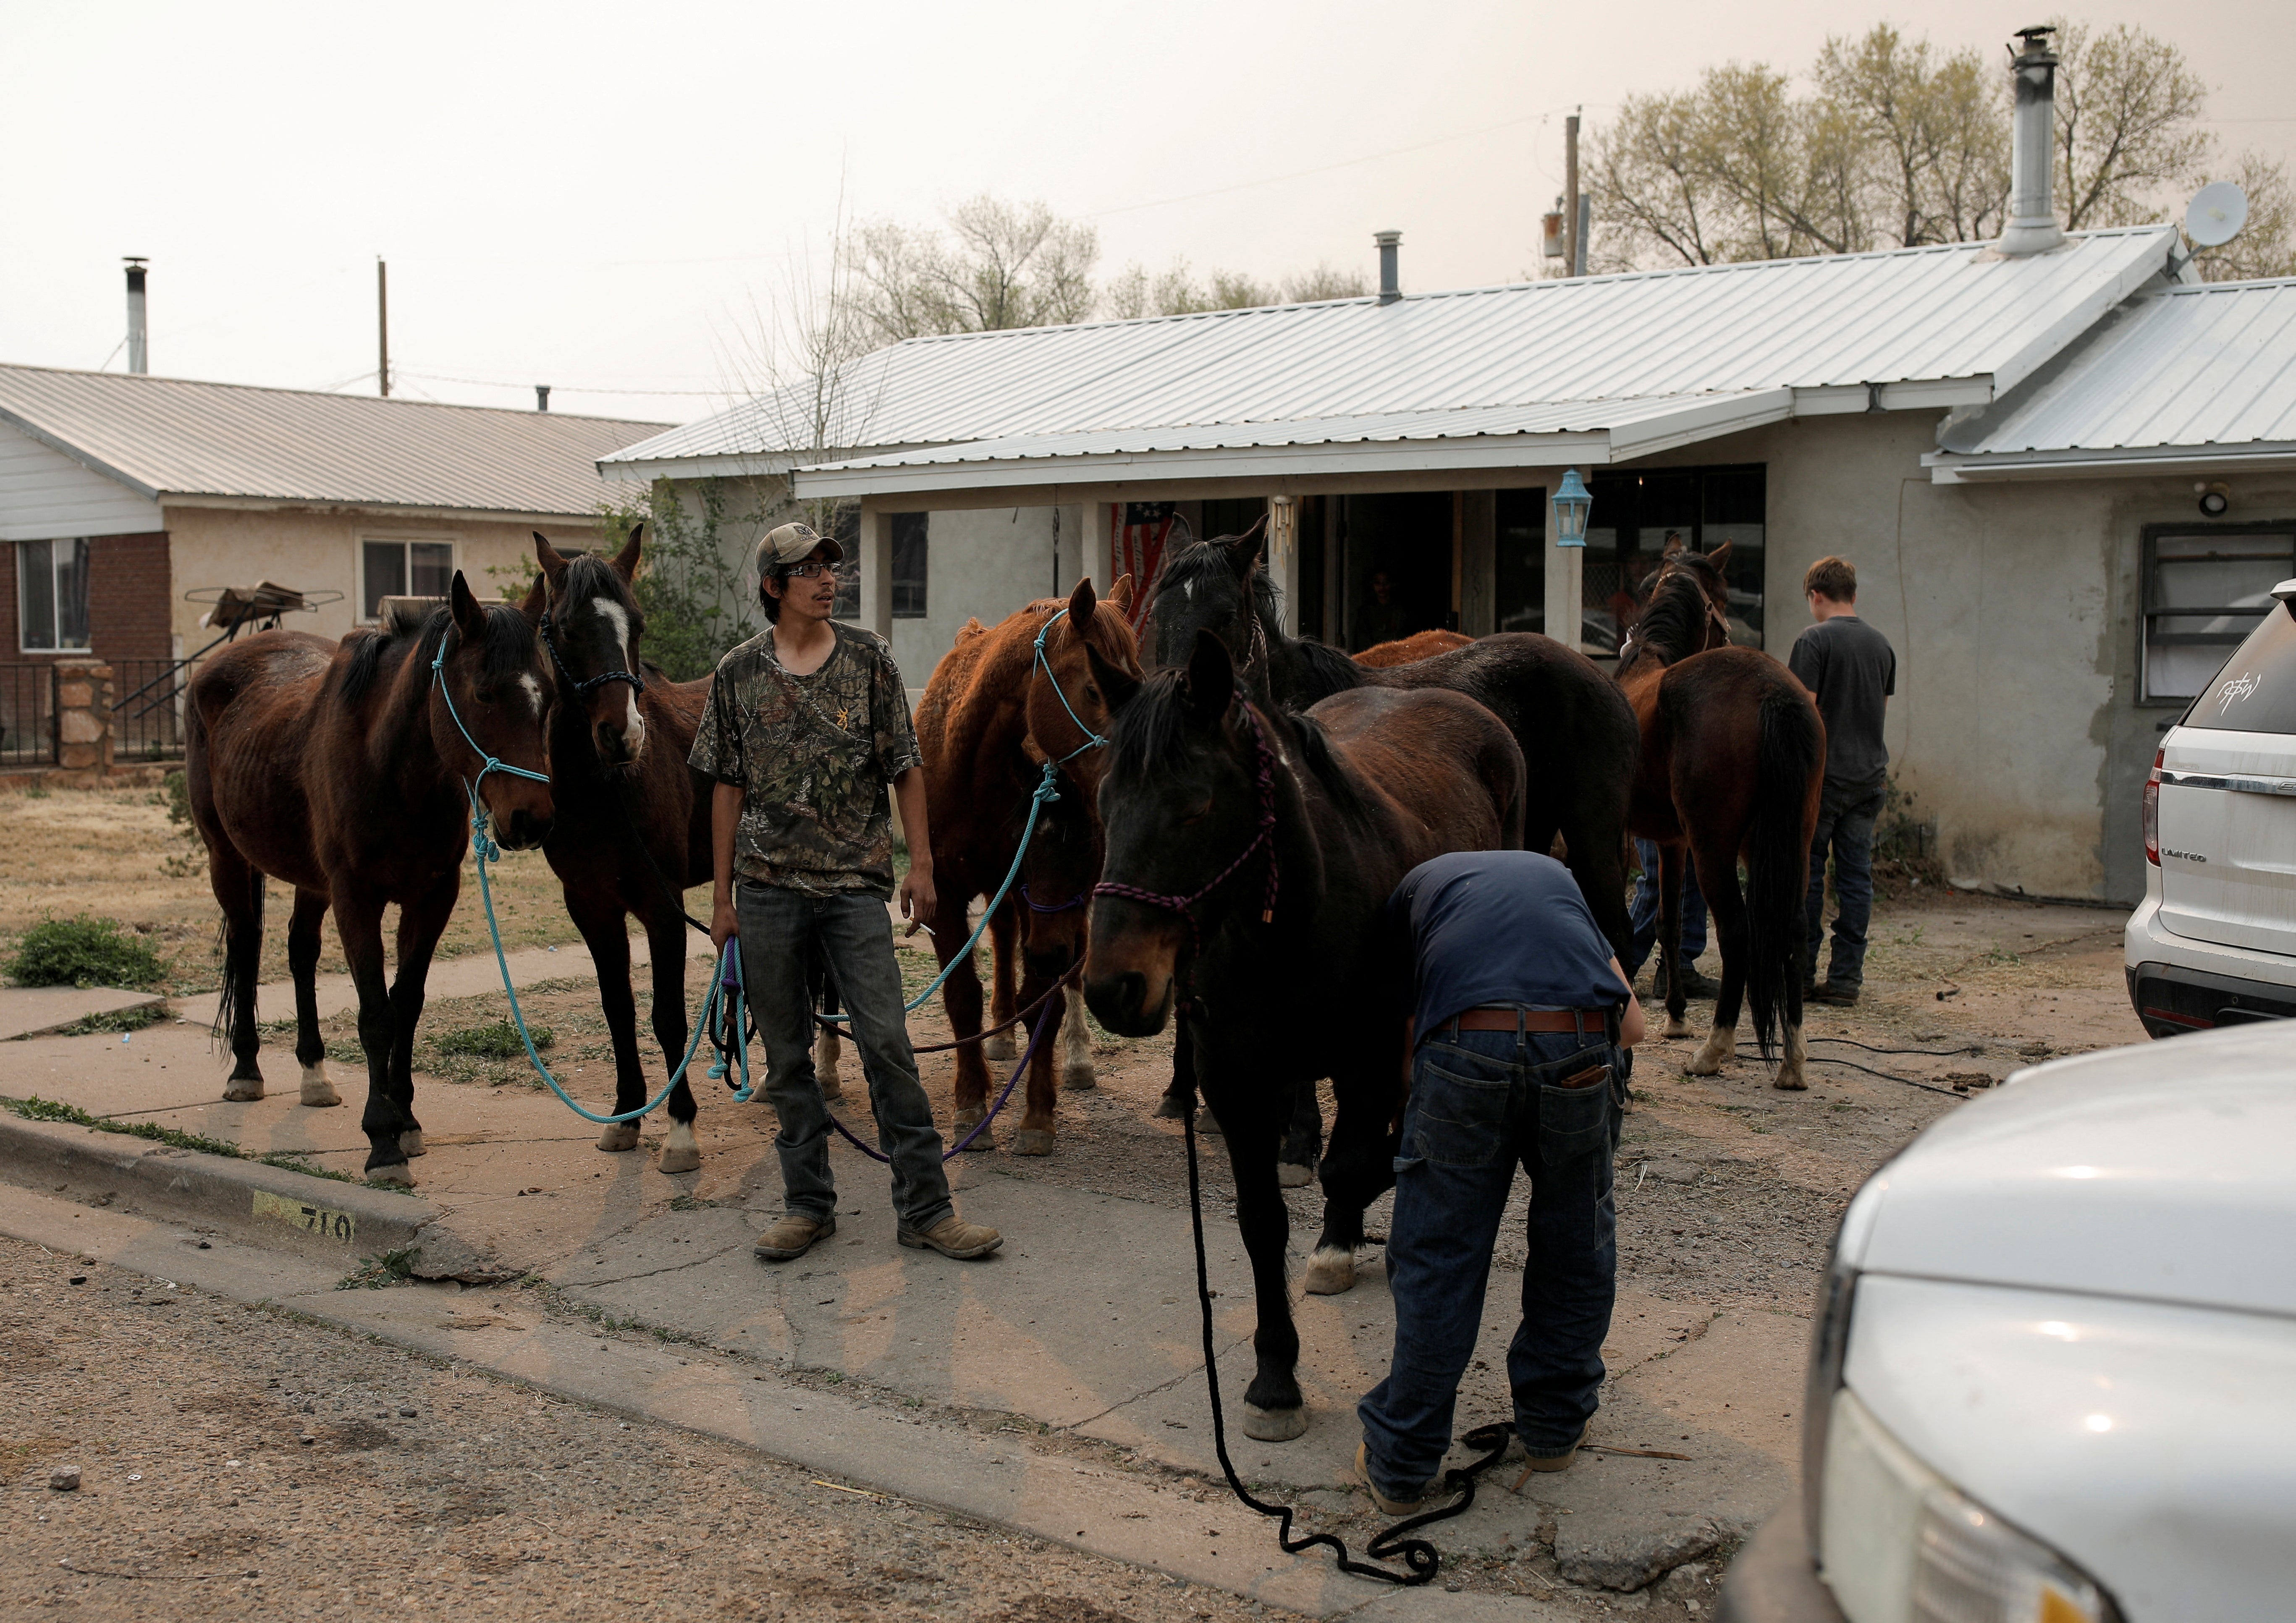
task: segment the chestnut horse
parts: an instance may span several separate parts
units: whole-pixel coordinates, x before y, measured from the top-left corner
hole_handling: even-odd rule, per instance
[[[1042,633],[1045,662],[1063,690],[1089,688],[1088,650],[1127,675],[1137,675],[1136,643],[1125,614],[1132,592],[1128,576],[1118,583],[1103,610],[1086,579],[1066,602],[1054,598],[1029,602],[993,628],[969,622],[933,670],[914,717],[930,803],[937,907],[930,924],[939,961],[946,967],[971,937],[969,911],[974,898],[993,895],[1010,869],[1026,828],[1046,758],[1030,752],[1028,723],[1033,686],[1041,685],[1036,647]],[[1052,1036],[1068,1029],[1067,1086],[1091,1086],[1090,1062],[1081,1022],[1062,1021],[1062,998],[1055,998],[1040,1021],[1047,1021],[1012,1150],[1030,1156],[1051,1153],[1056,1134]],[[1015,988],[1015,942],[1025,903],[1016,889],[990,918],[994,987],[989,1021],[999,1025],[1049,991],[1074,958],[1054,962],[1050,951],[1022,955]],[[988,1094],[988,1058],[1012,1055],[1009,1045],[964,1042],[955,1049],[955,1132],[960,1135],[982,1120]],[[950,973],[941,993],[954,1037],[976,1037],[983,1028],[980,978],[969,957]],[[1058,857],[1048,855],[1044,883],[1061,886]],[[1079,796],[1078,774],[1063,770],[1062,795]],[[1046,905],[1068,898],[1039,895],[1034,883],[1029,893]],[[989,1147],[990,1133],[973,1138],[974,1148]],[[1089,816],[1090,801],[1080,798],[1074,809]]]
[[[1677,542],[1644,591],[1644,608],[1621,652],[1617,680],[1638,719],[1642,742],[1631,805],[1631,832],[1657,843],[1660,850],[1659,948],[1668,986],[1666,1036],[1688,1036],[1679,955],[1682,863],[1686,848],[1715,923],[1724,965],[1711,1031],[1688,1068],[1693,1074],[1715,1075],[1734,1055],[1742,998],[1751,1003],[1758,1045],[1767,1061],[1783,1015],[1784,1052],[1773,1086],[1792,1091],[1805,1087],[1800,974],[1807,873],[1825,766],[1824,726],[1809,693],[1786,668],[1764,652],[1728,645],[1724,574],[1730,543],[1706,555],[1685,550]],[[1742,856],[1749,880],[1742,896],[1737,878]]]
[[[1470,646],[1475,639],[1461,633],[1446,629],[1428,629],[1401,638],[1373,645],[1351,656],[1358,664],[1372,668],[1383,668],[1406,664]]]
[[[515,610],[478,603],[458,570],[447,605],[425,615],[401,613],[335,643],[305,634],[273,630],[242,640],[209,660],[190,684],[186,775],[193,819],[209,853],[211,884],[225,916],[226,998],[235,1062],[226,1099],[263,1097],[255,1002],[266,874],[295,888],[288,954],[296,999],[304,1104],[340,1102],[325,1075],[314,991],[321,921],[332,906],[358,997],[358,1029],[370,1083],[362,1124],[371,1147],[365,1171],[373,1182],[411,1184],[408,1157],[422,1154],[421,1127],[412,1111],[411,1053],[431,955],[457,898],[472,810],[467,785],[474,782],[501,845],[530,848],[549,834],[554,809],[548,783],[488,769],[488,758],[547,777],[552,677],[532,619]],[[398,904],[397,980],[386,986],[381,912]]]
[[[562,884],[565,906],[592,955],[616,1064],[615,1114],[635,1110],[649,1096],[638,1047],[627,918],[636,916],[647,935],[652,989],[652,1028],[671,1070],[683,1059],[689,1033],[685,989],[688,925],[682,892],[710,880],[710,796],[687,763],[712,678],[673,683],[640,654],[645,619],[632,586],[642,558],[642,524],[611,561],[586,553],[562,554],[538,531],[533,537],[540,572],[529,591],[524,611],[537,622],[554,669],[557,701],[550,751],[556,816],[544,852]],[[701,1163],[693,1127],[697,1108],[687,1078],[681,1078],[666,1101],[670,1127],[658,1165],[663,1173],[690,1172]],[[636,1119],[604,1126],[596,1147],[622,1152],[638,1147],[640,1122]]]
[[[1175,1012],[1192,1042],[1202,1097],[1224,1130],[1235,1183],[1237,1220],[1252,1266],[1257,1299],[1257,1372],[1245,1394],[1245,1432],[1265,1441],[1298,1437],[1308,1424],[1295,1372],[1300,1344],[1285,1283],[1289,1218],[1276,1176],[1279,1148],[1300,1093],[1329,1076],[1339,1106],[1322,1171],[1325,1218],[1308,1273],[1308,1289],[1328,1293],[1350,1284],[1365,1208],[1391,1184],[1403,1088],[1408,994],[1379,928],[1390,896],[1410,868],[1444,852],[1520,846],[1526,791],[1525,759],[1508,729],[1481,705],[1444,690],[1357,689],[1292,715],[1245,698],[1225,643],[1205,630],[1185,668],[1139,680],[1094,657],[1094,676],[1112,709],[1111,742],[1099,791],[1106,870],[1091,906],[1086,1002],[1104,1028],[1131,1037],[1159,1032]]]

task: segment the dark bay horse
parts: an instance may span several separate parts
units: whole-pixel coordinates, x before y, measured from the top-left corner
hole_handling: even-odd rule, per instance
[[[226,993],[235,1062],[226,1099],[262,1097],[255,997],[266,874],[296,889],[289,937],[305,1104],[339,1103],[324,1073],[314,986],[321,921],[332,906],[359,1000],[358,1029],[370,1083],[362,1124],[371,1146],[365,1171],[375,1182],[411,1184],[408,1158],[422,1153],[421,1127],[412,1111],[411,1052],[431,955],[458,896],[471,812],[465,784],[474,780],[503,846],[529,848],[547,836],[554,813],[549,784],[482,768],[481,750],[506,764],[547,775],[552,678],[533,621],[514,609],[478,603],[458,570],[447,605],[424,616],[401,615],[333,643],[305,634],[274,630],[241,641],[208,660],[190,684],[186,774],[193,819],[209,852],[211,885],[226,918]],[[381,930],[383,907],[398,905],[396,980],[387,985]]]
[[[540,626],[558,695],[549,749],[556,818],[543,848],[594,963],[615,1060],[615,1114],[635,1110],[649,1097],[638,1048],[627,919],[635,915],[647,933],[652,988],[652,1028],[673,1070],[684,1055],[689,1033],[685,996],[687,939],[682,892],[710,879],[710,795],[686,764],[712,679],[676,684],[642,659],[644,615],[633,590],[643,546],[641,524],[611,561],[588,553],[561,554],[539,532],[533,537],[540,572],[529,591],[524,611]],[[681,1078],[666,1101],[671,1125],[658,1165],[663,1173],[690,1172],[701,1163],[693,1127],[697,1107],[686,1078]],[[639,1121],[605,1125],[596,1147],[622,1152],[638,1147]]]
[[[1713,1027],[1688,1069],[1695,1075],[1715,1075],[1734,1055],[1742,999],[1751,1003],[1758,1045],[1767,1060],[1783,1015],[1785,1044],[1774,1086],[1794,1091],[1805,1087],[1800,978],[1808,857],[1816,827],[1825,758],[1824,727],[1810,695],[1783,665],[1759,651],[1728,646],[1723,569],[1730,544],[1705,555],[1676,544],[1647,585],[1640,617],[1622,650],[1617,679],[1638,720],[1643,741],[1631,804],[1631,831],[1660,849],[1659,947],[1668,986],[1666,1036],[1688,1036],[1679,955],[1682,863],[1687,849],[1715,923],[1724,964]],[[1742,857],[1749,883],[1742,895],[1737,873]]]
[[[931,923],[937,956],[946,966],[970,937],[969,906],[996,890],[1020,847],[1046,757],[1031,753],[1029,725],[1031,689],[1040,679],[1035,651],[1040,632],[1054,681],[1080,693],[1093,683],[1088,654],[1130,678],[1137,676],[1136,643],[1124,611],[1131,599],[1128,576],[1101,606],[1087,580],[1069,598],[1029,602],[992,628],[969,623],[931,673],[914,719],[934,822],[931,832],[938,906]],[[990,919],[994,988],[988,1023],[998,1025],[1048,991],[1069,963],[1047,973],[1048,957],[1014,952],[1024,903],[1016,892]],[[1029,1081],[1026,1109],[1011,1146],[1017,1154],[1050,1154],[1056,1134],[1051,1038],[1062,1025],[1062,999],[1055,999],[1041,1019],[1051,1021]],[[960,1135],[980,1121],[988,1108],[989,1057],[1012,1055],[1012,1047],[968,1043],[955,1049],[955,1130]],[[948,977],[941,994],[954,1036],[964,1039],[982,1031],[982,997],[977,970],[966,960]],[[1081,1022],[1070,1022],[1071,1086],[1090,1076]],[[1057,857],[1047,855],[1052,867],[1029,889],[1046,904],[1066,898],[1038,895],[1038,885],[1062,888]],[[1062,795],[1080,795],[1075,773],[1064,770]],[[985,1133],[972,1141],[978,1149],[992,1142]]]
[[[1185,668],[1140,680],[1094,658],[1094,677],[1111,708],[1111,745],[1098,791],[1106,870],[1091,907],[1085,999],[1103,1027],[1126,1036],[1152,1035],[1177,1012],[1206,1102],[1223,1127],[1235,1181],[1239,1227],[1251,1261],[1257,1298],[1256,1375],[1246,1391],[1245,1431],[1265,1441],[1300,1436],[1308,1422],[1295,1373],[1299,1345],[1285,1285],[1288,1217],[1276,1177],[1278,1151],[1300,1091],[1332,1078],[1339,1109],[1322,1171],[1325,1218],[1308,1271],[1310,1290],[1345,1289],[1367,1204],[1392,1183],[1395,1130],[1402,1101],[1407,998],[1376,929],[1390,895],[1410,867],[1447,851],[1520,846],[1526,791],[1524,759],[1509,730],[1481,706],[1445,690],[1357,689],[1292,715],[1243,697],[1226,644],[1205,631]]]

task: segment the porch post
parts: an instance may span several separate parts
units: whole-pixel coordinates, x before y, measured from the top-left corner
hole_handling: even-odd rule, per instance
[[[1104,597],[1115,583],[1116,576],[1112,562],[1111,504],[1087,487],[1081,506],[1081,563],[1079,573],[1089,573],[1097,595]],[[1147,582],[1136,582],[1136,592],[1144,591]]]
[[[1474,490],[1460,494],[1463,509],[1463,589],[1461,596],[1459,629],[1468,635],[1480,637],[1496,633],[1496,491]]]
[[[1300,619],[1297,598],[1299,589],[1298,503],[1289,495],[1277,495],[1270,498],[1268,562],[1271,577],[1283,594],[1284,626],[1285,634],[1297,636]]]
[[[1545,554],[1544,587],[1544,634],[1581,652],[1584,547],[1565,547],[1555,545],[1554,527],[1550,515]],[[1554,477],[1559,481],[1562,471],[1557,471]]]
[[[859,516],[858,541],[861,598],[861,620],[864,627],[890,640],[892,635],[890,530],[888,514],[865,497]]]

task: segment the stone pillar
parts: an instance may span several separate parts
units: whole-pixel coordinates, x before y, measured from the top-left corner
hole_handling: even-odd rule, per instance
[[[113,745],[111,704],[112,671],[109,664],[94,659],[67,659],[54,662],[56,715],[57,766],[67,771],[108,773],[112,766]]]
[[[858,518],[858,542],[862,626],[890,641],[892,635],[890,527],[889,513],[865,501]]]

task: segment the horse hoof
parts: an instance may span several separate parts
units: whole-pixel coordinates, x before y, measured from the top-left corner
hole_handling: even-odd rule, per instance
[[[1687,1069],[1693,1075],[1708,1076],[1718,1074],[1726,1062],[1734,1056],[1734,1033],[1717,1032],[1710,1033],[1706,1042],[1691,1062]]]
[[[1220,1137],[1225,1135],[1216,1116],[1208,1107],[1197,1112],[1195,1124],[1197,1132],[1203,1136]]]
[[[1167,1093],[1160,1099],[1152,1114],[1153,1119],[1179,1120],[1186,1119],[1190,1107],[1189,1102],[1181,1096]]]
[[[364,1176],[369,1184],[405,1188],[413,1186],[414,1181],[410,1166],[402,1160],[401,1162],[367,1168]]]
[[[639,1128],[634,1121],[605,1125],[596,1145],[601,1152],[627,1152],[637,1147],[639,1141]]]
[[[833,1073],[817,1074],[821,1095],[825,1102],[841,1102],[845,1096],[840,1079]]]
[[[1019,1058],[1019,1049],[1013,1034],[1010,1029],[985,1039],[982,1045],[982,1053],[986,1060],[1009,1062]]]
[[[251,1078],[234,1078],[227,1081],[223,1097],[226,1102],[252,1102],[261,1100],[265,1095],[264,1079],[258,1075]]]
[[[679,1174],[695,1170],[701,1165],[701,1157],[691,1123],[673,1121],[657,1165],[657,1170],[664,1174]]]
[[[1011,1147],[1012,1152],[1018,1155],[1044,1156],[1053,1153],[1055,1143],[1055,1135],[1050,1130],[1023,1128],[1015,1133]]]
[[[328,1107],[340,1105],[342,1100],[328,1076],[324,1062],[304,1066],[300,1087],[299,1102],[306,1107]]]
[[[1259,1441],[1281,1442],[1295,1439],[1305,1433],[1308,1424],[1305,1406],[1281,1409],[1264,1409],[1247,1401],[1242,1406],[1242,1430],[1247,1437]]]
[[[1332,1295],[1347,1292],[1356,1281],[1353,1250],[1330,1247],[1318,1249],[1311,1258],[1304,1276],[1304,1288],[1308,1294]]]
[[[954,1118],[952,1141],[962,1140],[984,1120],[984,1110],[976,1108],[959,1111]],[[968,1151],[984,1151],[994,1147],[996,1143],[993,1128],[985,1127],[966,1144]]]
[[[1067,1068],[1063,1070],[1061,1081],[1062,1091],[1068,1092],[1091,1091],[1097,1088],[1096,1072],[1089,1062]]]
[[[1304,1187],[1313,1184],[1316,1176],[1317,1168],[1315,1163],[1299,1164],[1279,1160],[1277,1171],[1278,1186],[1288,1188]]]
[[[1664,1039],[1677,1039],[1686,1038],[1693,1035],[1693,1029],[1685,1020],[1669,1017],[1661,1034]]]
[[[1808,1085],[1800,1069],[1782,1067],[1772,1084],[1774,1088],[1784,1091],[1805,1091]]]
[[[402,1132],[399,1137],[399,1144],[402,1153],[411,1159],[423,1155],[426,1152],[422,1140],[422,1131],[419,1127]]]

